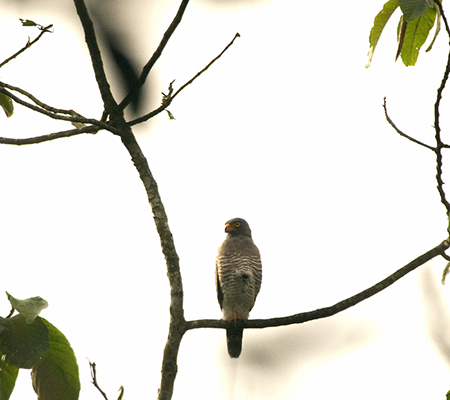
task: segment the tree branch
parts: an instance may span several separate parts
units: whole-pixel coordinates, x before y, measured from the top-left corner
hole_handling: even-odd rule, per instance
[[[442,177],[442,167],[443,163],[442,158],[442,150],[445,146],[442,141],[441,137],[440,118],[439,110],[442,97],[442,93],[444,89],[450,73],[450,51],[449,53],[446,66],[442,81],[437,91],[437,97],[434,108],[434,123],[436,143],[436,171],[437,169],[436,177],[438,185],[437,187],[439,192],[442,204],[445,205],[448,222],[447,231],[450,235],[450,204],[448,201],[443,187],[444,183]],[[450,39],[450,31],[448,23],[441,4],[439,0],[434,1],[437,5],[444,22],[447,33]]]
[[[164,95],[162,103],[158,108],[147,114],[131,121],[129,123],[130,126],[138,124],[147,121],[166,109],[171,103],[176,96],[184,89],[191,84],[214,64],[232,45],[236,39],[241,36],[237,32],[234,37],[221,52],[221,53],[212,60],[201,70],[185,83],[172,95],[173,90],[172,86],[173,82],[170,83],[168,95]]]
[[[159,400],[166,400],[172,397],[174,383],[177,372],[177,357],[180,344],[183,335],[185,331],[185,322],[183,306],[183,289],[178,256],[171,231],[169,227],[167,215],[162,201],[159,192],[157,184],[150,170],[147,160],[144,155],[129,127],[128,132],[122,136],[122,141],[128,151],[144,185],[153,214],[157,230],[160,238],[162,251],[166,261],[167,273],[170,285],[170,321],[169,332],[163,356],[161,384],[159,391]]]
[[[84,0],[74,0],[74,3],[85,34],[85,41],[88,47],[96,79],[104,104],[106,113],[112,115],[117,111],[117,104],[113,96],[104,70],[103,63],[94,28],[93,23],[90,17]]]
[[[139,90],[144,84],[150,72],[154,65],[161,55],[168,42],[180,23],[184,14],[186,8],[190,0],[182,0],[178,10],[172,22],[164,34],[162,40],[146,65],[145,65],[139,78],[136,90]],[[130,102],[133,97],[134,93],[128,93],[126,97],[122,100],[118,107],[123,111]]]
[[[45,115],[53,119],[66,121],[74,123],[78,123],[96,125],[98,128],[107,130],[117,135],[121,136],[123,132],[110,124],[105,123],[94,119],[85,118],[81,116],[77,116],[76,112],[72,112],[73,116],[69,116],[57,114],[35,105],[27,102],[21,99],[7,90],[3,88],[3,84],[0,82],[0,92],[6,95],[12,99],[19,104],[24,106],[32,110]]]
[[[394,273],[371,287],[334,305],[312,311],[296,314],[290,316],[277,318],[248,320],[244,325],[245,328],[263,328],[281,326],[296,324],[327,317],[334,315],[351,307],[369,298],[385,289],[397,281],[410,272],[437,256],[446,254],[444,253],[450,246],[450,237],[437,246],[425,253],[398,270]],[[228,322],[221,320],[204,320],[186,321],[186,330],[201,328],[227,328]]]
[[[97,379],[96,367],[96,363],[95,362],[93,363],[89,361],[90,369],[91,371],[92,383],[97,389],[101,394],[105,400],[109,400],[108,399],[105,393],[100,387],[98,384]]]
[[[399,129],[391,119],[388,114],[387,110],[386,97],[384,97],[384,99],[383,106],[386,119],[391,126],[395,129],[397,133],[406,138],[412,141],[417,144],[418,144],[431,150],[434,152],[436,152],[435,148],[420,141],[406,134]]]
[[[223,54],[232,46],[234,42],[241,35],[237,32],[234,37],[228,45],[223,49],[221,53],[212,60],[200,71],[192,78],[178,89],[172,96],[172,100],[186,87],[191,84],[201,75],[206,71],[208,70],[211,65],[215,63],[218,59],[220,59]]]
[[[38,29],[42,30],[41,31],[39,35],[32,41],[30,43],[29,38],[27,43],[24,47],[8,58],[1,63],[0,64],[0,68],[15,58],[29,48],[34,44],[42,37],[44,33],[48,32],[52,32],[50,30],[53,26],[51,23],[49,26],[43,27],[38,25]]]
[[[2,87],[10,90],[15,91],[27,97],[32,101],[38,106],[52,113],[57,114],[63,114],[85,118],[80,114],[72,110],[68,110],[55,108],[46,104],[38,99],[30,93],[18,87],[10,85],[4,82],[0,82],[0,87]]]
[[[81,134],[87,133],[96,134],[100,129],[99,127],[91,125],[77,129],[55,132],[50,134],[44,135],[28,138],[8,138],[0,137],[0,144],[16,145],[20,146],[21,145],[37,144],[61,138],[64,138],[74,136]]]

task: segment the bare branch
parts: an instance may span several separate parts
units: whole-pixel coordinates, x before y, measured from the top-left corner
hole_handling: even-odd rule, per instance
[[[263,328],[281,326],[296,324],[327,317],[334,315],[351,307],[369,298],[385,289],[397,281],[410,272],[437,256],[444,255],[446,250],[450,247],[450,237],[434,248],[425,253],[398,270],[394,273],[371,287],[332,306],[284,317],[267,319],[256,319],[245,322],[245,328]],[[196,320],[186,322],[186,330],[201,328],[226,328],[228,324],[224,321],[216,320]]]
[[[166,109],[171,103],[176,96],[184,89],[191,84],[214,64],[232,45],[236,39],[241,36],[237,32],[234,37],[231,41],[221,52],[221,53],[212,60],[201,70],[193,77],[188,81],[181,86],[173,95],[171,94],[172,88],[172,81],[170,85],[169,94],[164,96],[161,106],[149,113],[145,115],[135,119],[129,122],[130,126],[138,124],[147,121]]]
[[[144,84],[150,72],[154,65],[161,55],[168,42],[180,23],[186,8],[190,0],[182,0],[179,8],[172,22],[164,34],[162,39],[160,43],[150,59],[144,67],[138,82],[136,90],[139,90]],[[130,93],[120,102],[119,107],[122,111],[128,105],[133,97],[134,93]]]
[[[388,114],[387,109],[386,98],[385,96],[383,106],[385,114],[386,119],[388,122],[396,131],[398,133],[402,136],[414,142],[415,143],[427,148],[435,152],[436,150],[435,148],[422,142],[421,142],[414,138],[406,134],[399,129],[391,119]]]
[[[32,41],[30,43],[29,39],[27,43],[24,47],[8,58],[1,63],[0,64],[0,68],[15,58],[29,48],[34,44],[42,37],[44,33],[48,32],[52,32],[49,30],[54,26],[51,24],[45,27],[39,26],[38,27],[41,31],[39,35]]]
[[[69,130],[56,132],[50,134],[33,137],[27,138],[8,138],[0,137],[0,144],[19,145],[17,146],[23,145],[36,144],[45,142],[61,138],[64,138],[74,136],[81,134],[87,133],[96,134],[100,129],[99,127],[90,125],[92,126],[88,126],[76,129]]]
[[[90,368],[91,372],[92,382],[93,384],[102,395],[105,400],[109,400],[108,399],[105,393],[100,387],[98,384],[97,379],[96,366],[95,362],[93,363],[89,361]]]
[[[173,99],[186,87],[192,83],[201,75],[207,70],[208,70],[210,66],[218,60],[233,44],[236,39],[236,38],[240,37],[240,33],[236,33],[234,37],[231,41],[217,57],[216,57],[206,66],[200,71],[192,78],[178,89],[173,95],[172,98]]]
[[[10,90],[15,91],[27,97],[32,101],[38,106],[50,112],[57,114],[64,114],[84,118],[82,115],[72,110],[68,110],[55,108],[46,104],[38,99],[30,93],[18,87],[13,86],[3,82],[0,82],[0,86]]]
[[[444,183],[442,177],[442,167],[443,163],[442,158],[442,148],[446,147],[443,143],[441,137],[440,118],[440,114],[439,110],[442,97],[442,93],[444,89],[450,73],[450,51],[449,53],[445,70],[441,84],[437,91],[437,97],[434,108],[434,121],[436,144],[436,166],[437,172],[436,177],[438,185],[437,187],[440,195],[441,201],[446,209],[448,221],[447,231],[450,233],[450,204],[448,201],[443,187]],[[450,39],[450,31],[448,23],[441,4],[439,0],[435,0],[445,24],[446,30]]]
[[[8,96],[16,102],[32,110],[45,115],[53,119],[60,120],[68,121],[69,122],[96,125],[98,128],[107,130],[115,134],[120,136],[123,134],[122,130],[114,127],[109,124],[93,119],[86,118],[79,116],[69,116],[57,114],[25,101],[16,96],[2,87],[2,85],[0,82],[0,92]]]
[[[103,63],[94,28],[93,23],[90,17],[84,0],[74,0],[74,3],[85,34],[85,39],[90,55],[96,79],[104,104],[106,112],[111,115],[118,111],[116,102],[113,96],[104,70]]]

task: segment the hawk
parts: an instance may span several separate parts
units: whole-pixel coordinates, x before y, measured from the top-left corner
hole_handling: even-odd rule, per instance
[[[259,250],[253,242],[250,227],[244,219],[235,218],[226,222],[225,226],[226,238],[219,248],[216,258],[216,287],[218,299],[222,312],[222,318],[230,323],[226,331],[228,352],[231,358],[238,358],[241,352],[243,332],[243,326],[242,322],[247,320],[260,289],[262,277],[262,268]]]

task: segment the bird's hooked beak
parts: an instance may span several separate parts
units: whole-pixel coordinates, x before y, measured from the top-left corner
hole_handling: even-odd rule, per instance
[[[235,228],[235,227],[230,225],[228,222],[225,226],[225,232],[228,233],[236,229]]]

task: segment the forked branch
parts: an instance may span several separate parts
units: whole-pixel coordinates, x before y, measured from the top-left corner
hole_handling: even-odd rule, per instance
[[[446,210],[447,220],[448,220],[447,229],[448,234],[450,235],[450,203],[447,198],[444,188],[444,182],[442,177],[443,171],[443,158],[442,149],[450,147],[450,146],[442,141],[440,123],[440,106],[442,98],[442,94],[448,80],[450,73],[450,42],[449,44],[449,52],[445,69],[441,83],[437,91],[436,101],[434,107],[434,125],[436,146],[434,147],[421,142],[406,134],[399,129],[388,115],[386,105],[386,97],[384,100],[384,105],[385,115],[388,122],[400,135],[416,143],[433,151],[436,156],[436,175],[437,187],[440,197],[440,199]],[[450,39],[450,31],[446,16],[439,0],[434,0],[439,9],[440,14],[443,19],[447,34]]]

